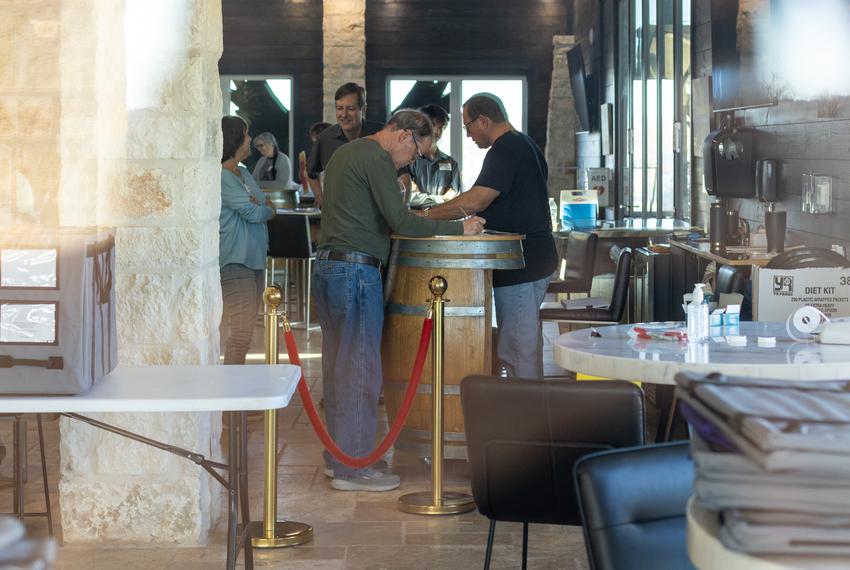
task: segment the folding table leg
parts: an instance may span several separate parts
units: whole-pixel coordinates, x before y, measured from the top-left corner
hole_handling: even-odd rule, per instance
[[[237,413],[240,417],[239,432],[240,430],[238,491],[241,507],[241,517],[243,534],[246,538],[244,544],[240,545],[244,550],[244,558],[246,570],[251,570],[253,567],[253,552],[251,525],[248,490],[248,443],[247,412],[242,411]]]
[[[26,425],[20,416],[15,416],[13,423],[13,465],[14,473],[13,512],[22,522],[24,518],[24,483],[26,476],[26,436]]]
[[[52,516],[52,512],[49,494],[47,470],[46,463],[45,444],[43,432],[42,419],[41,414],[36,414],[38,432],[40,455],[42,471],[42,479],[44,496],[49,536],[53,538],[54,534]]]
[[[227,487],[228,491],[228,522],[227,555],[226,566],[228,570],[235,570],[236,566],[237,542],[237,523],[236,519],[237,511],[237,495],[238,485],[237,464],[238,460],[236,424],[239,415],[235,412],[229,412],[228,433],[228,483]]]

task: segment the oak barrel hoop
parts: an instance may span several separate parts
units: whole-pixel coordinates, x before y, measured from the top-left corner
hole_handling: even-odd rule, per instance
[[[427,285],[432,276],[441,275],[447,280],[444,329],[444,458],[466,459],[466,448],[459,385],[464,377],[471,374],[491,374],[492,350],[491,330],[492,316],[492,269],[515,269],[524,267],[521,242],[522,234],[470,236],[439,236],[431,238],[412,238],[393,236],[394,240],[387,283],[385,318],[382,347],[385,403],[390,423],[397,417],[417,349],[423,319],[427,312],[431,296]],[[396,443],[396,449],[415,452],[421,457],[429,457],[431,453],[431,388],[432,370],[430,348],[419,388],[407,421]]]

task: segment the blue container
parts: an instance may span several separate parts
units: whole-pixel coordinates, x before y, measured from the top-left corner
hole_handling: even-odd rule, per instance
[[[571,203],[562,205],[562,224],[565,229],[572,229],[591,228],[595,227],[596,221],[596,214],[597,207],[595,203]]]

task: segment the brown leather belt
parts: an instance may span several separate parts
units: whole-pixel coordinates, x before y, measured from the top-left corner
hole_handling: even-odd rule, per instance
[[[356,252],[347,252],[333,251],[326,249],[322,249],[317,252],[316,257],[318,259],[325,259],[335,261],[349,262],[370,265],[380,270],[382,263],[378,258],[367,254]]]

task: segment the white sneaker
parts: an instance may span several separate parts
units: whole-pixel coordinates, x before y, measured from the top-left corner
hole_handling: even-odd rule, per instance
[[[375,470],[386,473],[389,471],[389,465],[385,460],[381,459],[371,466]],[[326,466],[323,471],[323,474],[328,478],[334,478],[334,472],[332,467]]]
[[[364,473],[356,477],[347,479],[339,478],[335,478],[331,481],[331,485],[334,489],[344,491],[359,491],[380,492],[389,491],[397,488],[400,484],[400,479],[398,475],[382,473],[373,469],[369,469]]]

